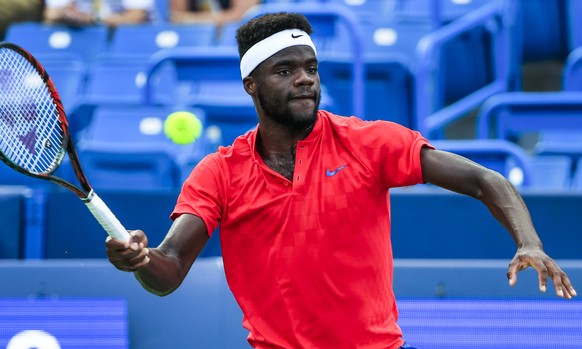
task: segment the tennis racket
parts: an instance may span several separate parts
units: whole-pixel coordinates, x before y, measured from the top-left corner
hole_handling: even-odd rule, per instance
[[[130,240],[129,234],[112,212],[93,190],[82,169],[70,133],[68,123],[60,97],[51,79],[41,64],[26,50],[12,43],[0,43],[0,159],[15,170],[29,176],[50,181],[70,190],[81,199],[109,235],[115,239],[125,242]],[[67,153],[78,182],[78,186],[52,174],[63,162],[65,154]]]

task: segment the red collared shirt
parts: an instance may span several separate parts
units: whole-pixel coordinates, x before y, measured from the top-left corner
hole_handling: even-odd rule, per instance
[[[320,110],[314,129],[306,139],[298,142],[293,181],[288,180],[266,166],[255,148],[257,129],[236,139],[232,146],[221,148],[201,161],[184,184],[171,218],[187,212],[203,218],[209,232],[213,232],[220,221],[220,238],[227,281],[244,314],[244,325],[250,332],[248,340],[256,348],[397,348],[403,343],[400,329],[396,323],[398,314],[392,289],[393,263],[390,236],[390,219],[389,188],[422,183],[420,149],[429,143],[419,133],[387,121],[363,121],[354,117],[342,117]]]

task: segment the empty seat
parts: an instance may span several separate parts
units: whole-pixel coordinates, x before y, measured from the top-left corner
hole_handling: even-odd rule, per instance
[[[582,159],[579,159],[576,164],[576,168],[572,181],[572,188],[578,190],[582,190]]]
[[[101,106],[96,109],[91,122],[83,133],[83,138],[78,141],[79,156],[86,169],[87,175],[95,188],[120,189],[124,188],[149,189],[177,189],[191,169],[205,154],[203,138],[189,145],[178,145],[167,139],[163,131],[163,122],[169,114],[179,109],[172,107],[145,107],[137,105],[126,105],[124,106]],[[190,109],[190,111],[197,115],[203,123],[205,119],[203,111]]]
[[[148,57],[159,50],[174,47],[211,47],[214,42],[216,28],[214,24],[207,23],[195,24],[177,24],[166,22],[153,23],[134,25],[127,25],[119,26],[115,29],[107,55],[122,56],[135,56]]]
[[[569,91],[582,91],[582,46],[581,46],[571,52],[568,56],[565,65],[563,73],[563,89]]]
[[[575,0],[568,0],[566,12],[568,17],[567,24],[568,22],[568,34],[569,40],[570,50],[573,50],[579,47],[582,47],[582,23],[579,19],[580,13],[582,13],[582,2]]]
[[[530,158],[531,176],[531,187],[541,189],[560,190],[564,190],[570,187],[572,172],[572,161],[570,157],[566,156],[533,156]]]
[[[535,153],[539,155],[563,155],[568,156],[575,161],[579,158],[582,158],[582,129],[578,130],[571,129],[569,130],[543,130],[539,133],[539,137],[534,149]]]
[[[447,151],[458,154],[500,173],[516,186],[532,186],[531,166],[529,158],[524,149],[513,143],[505,140],[436,140],[431,142],[437,149]]]
[[[231,144],[235,137],[255,127],[258,121],[252,99],[244,90],[240,75],[240,60],[237,52],[231,48],[223,48],[212,51],[198,48],[177,48],[160,51],[151,57],[146,74],[146,82],[144,88],[144,103],[151,103],[157,90],[153,83],[153,78],[158,71],[167,64],[171,64],[174,68],[180,91],[178,98],[180,104],[202,109],[206,117],[206,125],[217,131],[214,135],[220,135],[220,140],[214,140],[223,145]]]
[[[83,97],[85,102],[100,103],[118,102],[127,103],[138,103],[142,101],[143,97],[143,88],[145,84],[146,76],[147,60],[136,57],[132,59],[125,57],[107,57],[99,60],[93,64],[88,73],[85,92]],[[153,103],[170,104],[174,102],[175,89],[176,78],[174,74],[174,70],[170,68],[159,69],[159,74],[152,77],[151,84],[155,86],[156,92]]]
[[[40,55],[35,58],[43,65],[54,84],[58,92],[66,112],[71,111],[73,107],[79,100],[79,96],[84,92],[87,73],[87,66],[82,60],[73,60],[62,57],[48,54],[50,55]]]
[[[489,2],[460,19],[433,31],[422,38],[418,45],[415,71],[415,116],[418,129],[425,135],[431,138],[443,138],[444,129],[448,124],[465,116],[476,109],[489,97],[508,90],[510,79],[510,51],[508,46],[509,40],[513,32],[513,20],[503,3]]]
[[[34,55],[48,54],[59,55],[73,59],[79,59],[88,64],[94,61],[100,53],[106,50],[108,37],[108,29],[104,26],[90,26],[79,28],[74,28],[62,25],[47,25],[39,23],[27,23],[14,24],[10,26],[5,38],[6,41],[14,43],[28,50]]]
[[[492,138],[509,139],[517,137],[522,133],[555,130],[582,130],[582,92],[508,92],[502,94],[498,94],[488,99],[483,105],[477,117],[477,137],[483,139]]]

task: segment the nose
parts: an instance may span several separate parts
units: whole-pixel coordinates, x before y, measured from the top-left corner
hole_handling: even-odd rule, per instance
[[[299,86],[302,85],[306,85],[310,86],[314,84],[315,82],[315,76],[314,74],[310,74],[307,70],[303,69],[298,69],[298,71],[297,76],[295,80],[295,84]]]

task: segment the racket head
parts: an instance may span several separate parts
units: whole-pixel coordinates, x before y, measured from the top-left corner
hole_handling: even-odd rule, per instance
[[[71,142],[68,124],[62,103],[53,82],[44,68],[29,52],[15,44],[3,42],[0,46],[0,157],[3,161],[16,170],[27,175],[45,179],[55,171],[62,162]]]

